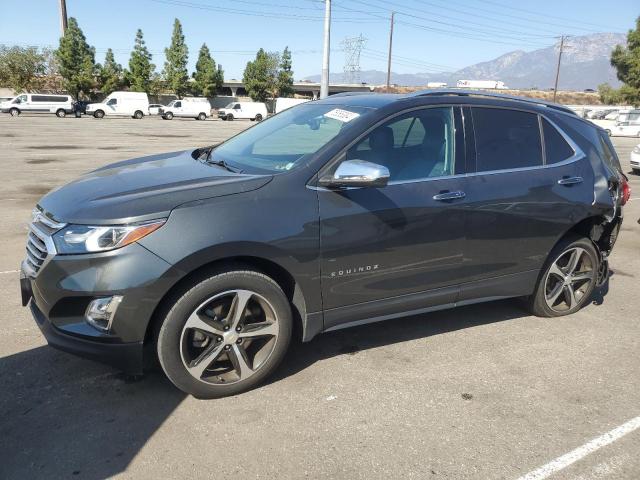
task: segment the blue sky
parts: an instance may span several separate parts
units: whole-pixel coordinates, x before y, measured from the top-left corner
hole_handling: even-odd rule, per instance
[[[360,63],[363,70],[372,69],[385,70],[390,11],[397,10],[394,40],[394,72],[407,73],[450,70],[490,59],[515,49],[532,50],[553,44],[555,36],[562,34],[581,35],[602,31],[624,32],[633,27],[635,19],[640,13],[639,0],[538,0],[534,2],[498,0],[333,0],[331,72],[342,72],[344,63],[344,53],[340,44],[345,37],[362,34],[367,40]],[[77,18],[90,44],[96,47],[96,60],[102,62],[107,48],[113,48],[118,61],[126,66],[137,27],[141,28],[159,71],[164,63],[164,49],[169,43],[174,17],[181,19],[190,53],[190,69],[194,66],[199,48],[205,41],[214,53],[215,60],[223,65],[226,79],[241,78],[246,63],[260,46],[270,51],[280,51],[287,45],[293,52],[293,65],[296,80],[320,72],[321,66],[323,0],[112,0],[108,2],[95,0],[67,0],[68,14]],[[48,46],[57,46],[60,31],[57,0],[0,0],[0,43]]]

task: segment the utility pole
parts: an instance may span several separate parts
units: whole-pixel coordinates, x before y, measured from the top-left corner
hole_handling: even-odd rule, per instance
[[[556,102],[557,92],[558,88],[559,76],[560,72],[561,60],[563,52],[565,36],[563,35],[561,39],[558,58],[554,90],[553,101]]]
[[[330,34],[331,12],[331,0],[325,0],[324,36],[323,57],[322,71],[320,93],[320,99],[327,98],[329,93],[329,71],[330,49]]]
[[[67,17],[66,0],[59,0],[60,15],[60,19],[61,31],[63,37],[65,33],[67,28]]]
[[[393,38],[394,22],[394,18],[395,12],[391,12],[390,29],[389,41],[388,58],[387,71],[386,84],[386,92],[389,92],[390,88],[391,78],[391,71],[392,49]]]

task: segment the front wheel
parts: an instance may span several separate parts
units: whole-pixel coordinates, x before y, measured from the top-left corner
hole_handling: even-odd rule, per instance
[[[590,239],[574,237],[561,241],[553,250],[538,281],[534,295],[530,299],[530,309],[534,315],[542,317],[555,317],[571,314],[579,310],[589,302],[598,278],[599,264],[599,257],[595,247]]]
[[[216,398],[241,393],[259,384],[276,369],[286,353],[292,333],[292,317],[290,304],[280,287],[270,278],[260,273],[248,270],[227,272],[213,275],[195,284],[178,299],[164,319],[158,334],[157,351],[161,366],[168,377],[178,388],[198,398]]]
[[[20,115],[20,110],[16,108],[11,108],[10,113],[10,115],[15,117]]]
[[[167,112],[164,116],[163,114],[163,119],[168,120],[172,120],[173,118],[173,114],[171,112]]]
[[[98,110],[94,112],[94,117],[98,119],[102,119],[105,115],[104,111],[100,110]]]
[[[228,121],[232,121],[234,120],[234,116],[232,114],[228,114],[226,117],[227,122]]]

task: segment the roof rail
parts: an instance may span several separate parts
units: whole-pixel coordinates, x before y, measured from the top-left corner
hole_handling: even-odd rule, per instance
[[[356,91],[353,91],[349,92],[344,92],[333,94],[329,94],[328,97],[342,97],[349,96],[364,95],[368,95],[373,93],[374,92]]]
[[[534,104],[561,111],[573,115],[577,115],[574,111],[569,108],[559,104],[531,98],[476,90],[456,89],[446,89],[429,89],[417,91],[412,93],[411,96],[428,96],[447,95],[470,96],[494,98],[517,101]]]

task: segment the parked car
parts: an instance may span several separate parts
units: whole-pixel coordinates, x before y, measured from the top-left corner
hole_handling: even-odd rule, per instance
[[[51,346],[117,365],[128,373],[141,374],[149,355],[157,357],[166,375],[179,388],[202,399],[236,394],[260,384],[281,363],[295,330],[306,343],[322,332],[419,313],[511,297],[522,297],[535,316],[556,317],[571,314],[589,304],[592,291],[607,279],[607,258],[615,243],[630,190],[607,133],[562,106],[480,92],[429,90],[405,95],[340,95],[290,108],[216,146],[150,156],[103,167],[43,196],[34,210],[21,277],[22,298]]]
[[[640,143],[633,148],[633,149],[630,155],[630,164],[634,174],[639,175],[640,175]]]
[[[611,127],[611,136],[621,136],[640,137],[640,110],[630,110],[632,111],[621,112],[618,116],[615,126]]]
[[[116,91],[111,93],[102,103],[92,103],[86,106],[87,114],[91,114],[96,118],[102,118],[105,116],[127,116],[138,119],[142,119],[145,113],[149,111],[149,103],[147,94],[143,92]]]
[[[210,116],[211,106],[207,98],[187,97],[182,99],[174,100],[160,110],[163,119],[170,120],[175,117],[194,118],[197,120],[205,120]]]
[[[60,117],[64,117],[69,113],[73,113],[73,100],[71,96],[67,95],[39,94],[29,94],[25,93],[17,96],[12,100],[2,104],[0,111],[11,114],[13,116],[17,116],[23,113],[53,113]]]
[[[159,115],[160,113],[160,109],[164,108],[165,106],[161,104],[150,104],[149,107],[149,115]]]
[[[265,103],[255,102],[232,102],[224,108],[218,110],[218,117],[224,120],[231,121],[235,119],[249,119],[253,121],[261,121],[267,117],[267,109]]]

